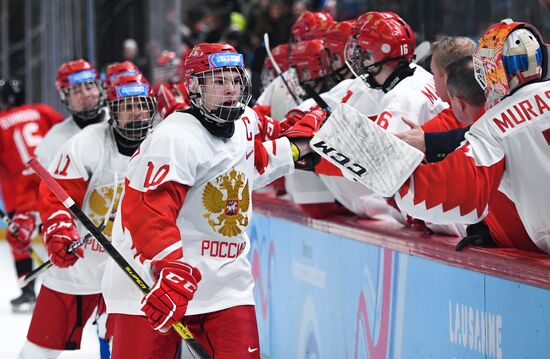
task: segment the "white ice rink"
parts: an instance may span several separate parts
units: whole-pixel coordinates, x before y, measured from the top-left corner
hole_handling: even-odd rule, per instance
[[[8,244],[5,240],[0,240],[0,281],[2,288],[0,291],[0,359],[15,359],[17,356],[25,340],[31,317],[31,314],[12,314],[9,301],[20,294],[16,281],[15,270]],[[99,347],[94,327],[90,320],[85,327],[82,340],[81,350],[77,351],[65,351],[59,358],[99,359]],[[46,258],[44,247],[35,244],[34,246],[40,254],[42,258]]]

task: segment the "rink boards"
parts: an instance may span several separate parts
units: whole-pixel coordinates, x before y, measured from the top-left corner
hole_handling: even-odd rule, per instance
[[[543,358],[550,357],[550,290],[447,264],[443,254],[435,260],[409,254],[415,251],[398,250],[373,244],[323,230],[323,226],[330,228],[330,221],[315,221],[315,226],[260,213],[261,209],[255,213],[250,227],[251,249],[249,255],[256,283],[255,291],[256,309],[259,324],[262,355],[267,358]],[[384,237],[379,234],[356,230],[349,237]],[[373,242],[384,242],[384,238],[374,238]],[[416,241],[427,241],[419,236]]]

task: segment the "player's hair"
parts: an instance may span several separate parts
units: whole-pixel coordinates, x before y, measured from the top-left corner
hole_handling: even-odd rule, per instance
[[[483,106],[486,100],[484,92],[476,80],[474,74],[473,61],[472,56],[465,56],[454,61],[448,65],[445,69],[447,76],[447,87],[450,97],[458,97],[462,99],[472,106],[479,107]]]
[[[435,63],[439,70],[444,71],[449,64],[455,60],[463,57],[473,55],[476,45],[474,41],[467,37],[456,37],[446,36],[431,44],[432,53]]]

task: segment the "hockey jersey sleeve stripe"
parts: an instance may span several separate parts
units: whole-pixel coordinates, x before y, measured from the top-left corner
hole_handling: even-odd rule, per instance
[[[486,215],[489,201],[499,185],[504,169],[504,158],[490,166],[476,165],[474,158],[469,153],[469,145],[467,144],[452,153],[443,161],[436,163],[419,166],[408,181],[404,184],[395,199],[399,207],[411,216],[434,223],[476,223]]]
[[[122,225],[124,230],[129,232],[138,258],[142,263],[147,260],[158,260],[166,258],[178,259],[183,257],[183,251],[180,233],[176,222],[179,211],[183,205],[188,191],[190,187],[173,181],[165,182],[153,190],[142,192],[131,187],[126,179],[125,192],[121,206]]]

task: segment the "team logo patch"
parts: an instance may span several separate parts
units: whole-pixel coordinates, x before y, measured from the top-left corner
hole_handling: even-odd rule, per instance
[[[222,67],[234,66],[239,67],[244,67],[243,55],[236,53],[216,53],[208,55],[209,67],[212,69]]]
[[[124,184],[120,181],[116,186],[112,185],[99,186],[94,188],[91,193],[88,202],[88,215],[91,220],[96,226],[100,226],[104,221],[107,216],[110,217],[103,232],[106,236],[111,237],[112,227],[114,219],[114,212],[117,208],[122,194]],[[112,201],[114,201],[112,208],[113,213],[107,213]]]
[[[248,224],[248,211],[250,204],[250,198],[249,183],[244,173],[238,172],[234,168],[227,174],[219,176],[214,180],[215,184],[209,181],[206,185],[202,195],[202,201],[204,208],[208,211],[203,216],[214,231],[226,237],[233,237],[242,233]]]
[[[74,73],[68,76],[69,81],[71,85],[77,84],[85,82],[94,81],[95,79],[96,74],[94,70],[90,69],[91,70],[86,70]]]

